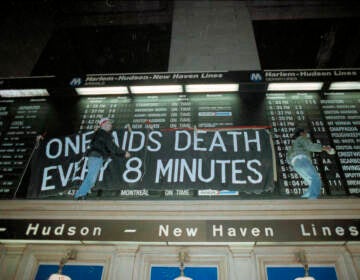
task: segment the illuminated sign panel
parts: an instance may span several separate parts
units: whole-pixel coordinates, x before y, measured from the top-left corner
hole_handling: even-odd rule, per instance
[[[3,79],[0,85],[1,89],[47,88],[50,97],[18,98],[0,98],[0,198],[22,197],[60,199],[71,199],[86,173],[84,152],[99,119],[107,116],[114,121],[114,141],[118,141],[123,150],[131,150],[132,157],[126,161],[114,160],[103,169],[102,177],[87,198],[138,199],[184,199],[245,198],[252,196],[271,198],[272,193],[284,197],[301,195],[307,186],[292,170],[284,158],[296,126],[309,128],[312,141],[333,146],[337,152],[334,156],[323,153],[314,155],[313,161],[321,176],[323,182],[322,195],[341,195],[358,194],[360,190],[359,161],[359,150],[360,93],[356,91],[335,92],[327,89],[332,81],[358,81],[359,73],[356,69],[336,70],[314,70],[233,72],[163,73],[88,75],[54,82],[54,78]],[[126,94],[107,96],[77,96],[75,88],[79,87],[93,91],[97,87],[121,86],[129,89],[133,86],[150,86],[155,85],[173,85],[184,93],[148,94],[132,95],[131,90]],[[246,91],[247,87],[264,85],[271,82],[303,82],[324,81],[323,92],[300,91],[272,92],[258,91],[254,92]],[[186,85],[198,85],[239,84],[239,92],[210,92],[186,93]],[[246,141],[256,140],[248,145],[252,152],[257,152],[256,136],[250,134],[255,131],[268,133],[270,142],[260,140],[262,158],[258,163],[241,160],[252,153],[246,151]],[[35,138],[39,133],[45,137],[39,148],[35,149]],[[124,183],[126,163],[135,172],[129,173],[129,181]],[[250,180],[256,180],[261,176],[261,184],[254,187]],[[176,146],[176,139],[186,141],[180,145]],[[117,172],[110,172],[117,163]],[[230,170],[237,170],[233,179]],[[204,172],[205,163],[209,173]],[[116,183],[103,183],[109,180]],[[232,181],[241,183],[233,185]]]

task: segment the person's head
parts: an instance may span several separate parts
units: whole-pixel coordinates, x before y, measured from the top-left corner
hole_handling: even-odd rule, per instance
[[[108,132],[110,132],[112,129],[112,123],[110,119],[108,118],[103,118],[99,120],[99,124],[98,122],[100,128]]]
[[[308,131],[306,129],[302,128],[296,128],[293,135],[292,139],[295,139],[299,137],[299,136],[306,137],[308,136]]]

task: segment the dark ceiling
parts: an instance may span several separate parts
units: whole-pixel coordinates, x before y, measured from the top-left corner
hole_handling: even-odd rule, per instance
[[[171,28],[171,24],[145,24],[141,25],[108,26],[92,27],[82,27],[59,29],[54,32],[45,49],[41,55],[32,72],[32,75],[39,75],[50,74],[61,75],[65,73],[68,75],[91,73],[107,73],[126,72],[130,73],[141,72],[166,72],[168,68],[168,62],[170,46]]]
[[[162,0],[152,1],[137,0],[131,1],[109,0],[74,1],[61,0],[13,1],[4,2],[0,11],[0,32],[4,34],[0,49],[0,58],[4,63],[4,69],[1,74],[6,73],[6,68],[11,69],[9,55],[16,56],[26,64],[27,59],[23,50],[25,43],[30,56],[32,50],[36,60],[28,62],[32,75],[84,73],[135,72],[167,71],[171,37],[171,28],[174,2]],[[259,56],[262,69],[330,68],[360,67],[360,1],[244,1],[247,5],[252,19]],[[27,24],[36,20],[44,27],[48,23],[47,36],[39,34],[36,40],[26,32]],[[44,41],[43,45],[36,45],[37,40]],[[13,34],[24,34],[15,38]],[[9,31],[9,26],[15,29]]]
[[[345,68],[360,67],[360,23],[359,18],[338,18],[334,19],[312,19],[290,20],[271,20],[253,21],[254,28],[258,51],[261,63],[263,69],[305,68]]]

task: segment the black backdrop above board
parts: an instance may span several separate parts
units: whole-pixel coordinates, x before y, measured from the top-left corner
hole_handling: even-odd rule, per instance
[[[182,95],[159,95],[127,97],[82,97],[28,99],[0,99],[0,127],[1,131],[0,146],[0,198],[7,199],[25,197],[29,183],[29,171],[27,165],[35,144],[35,138],[38,133],[45,134],[46,139],[91,131],[99,118],[106,116],[114,120],[114,127],[121,129],[130,124],[134,130],[159,129],[183,129],[191,128],[204,129],[270,127],[275,149],[277,166],[277,179],[274,192],[254,195],[259,198],[272,196],[285,198],[296,197],[303,193],[305,186],[295,173],[291,171],[285,160],[285,153],[295,126],[302,126],[310,129],[312,140],[334,146],[338,153],[333,156],[323,153],[314,155],[313,159],[323,179],[323,194],[332,196],[360,193],[360,164],[359,160],[360,146],[360,93],[286,93],[258,93],[236,94],[230,93],[222,94],[218,93]],[[185,187],[180,189],[154,190],[150,186],[142,190],[149,195],[144,196],[144,192],[135,192],[130,188],[124,191],[102,192],[93,192],[89,199],[187,199],[200,198],[205,199],[234,198],[241,199],[255,196],[220,188],[208,190],[207,192],[187,191]],[[71,199],[68,194],[55,199]]]

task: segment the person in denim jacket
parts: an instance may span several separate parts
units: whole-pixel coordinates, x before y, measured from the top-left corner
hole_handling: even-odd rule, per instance
[[[313,199],[317,199],[320,194],[322,183],[320,176],[312,162],[311,156],[312,152],[320,152],[325,151],[329,153],[333,149],[329,146],[323,146],[317,143],[313,143],[309,138],[309,135],[305,129],[301,128],[297,128],[294,132],[292,145],[287,152],[287,160],[290,165],[298,174],[309,186],[307,191],[301,196],[302,198]]]

